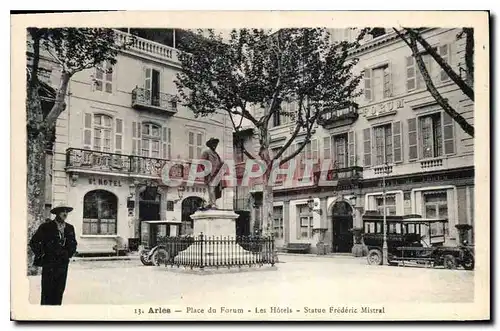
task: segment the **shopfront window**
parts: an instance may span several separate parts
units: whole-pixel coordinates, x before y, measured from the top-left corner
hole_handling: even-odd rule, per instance
[[[424,194],[424,210],[426,218],[437,219],[448,219],[448,210],[447,195],[446,191],[440,191],[438,192],[430,192]],[[439,223],[434,223],[431,227],[431,235],[442,235],[443,233],[442,225]],[[447,232],[447,229],[444,230]]]
[[[313,224],[313,216],[306,203],[303,205],[299,205],[297,206],[299,218],[299,234],[298,238],[301,239],[307,239],[312,238],[313,232],[312,234]]]
[[[117,198],[113,193],[102,190],[95,190],[87,193],[84,198],[83,205],[84,209],[83,216],[83,235],[115,235],[117,232],[116,228],[117,222]]]
[[[387,194],[386,197],[385,201],[385,205],[386,215],[396,215],[396,196],[393,194]],[[374,199],[376,199],[376,207],[378,211],[382,216],[384,212],[384,205],[383,196],[378,196]]]
[[[284,238],[283,237],[283,208],[282,206],[278,206],[273,208],[273,226],[274,234],[275,238],[280,239]]]

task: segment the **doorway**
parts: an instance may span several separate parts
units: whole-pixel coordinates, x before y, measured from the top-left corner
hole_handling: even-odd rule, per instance
[[[333,235],[333,240],[332,244],[333,252],[344,253],[351,252],[353,245],[353,234],[348,230],[352,229],[353,225],[352,207],[346,201],[340,201],[335,203],[332,209]]]
[[[139,194],[139,213],[141,241],[144,244],[150,244],[154,243],[159,235],[166,235],[166,229],[156,229],[152,226],[150,231],[148,231],[150,227],[144,221],[157,221],[161,220],[160,209],[161,195],[151,189],[147,189]]]
[[[152,104],[155,106],[160,106],[160,72],[157,70],[153,69],[152,72]]]
[[[203,198],[193,196],[185,198],[182,202],[182,217],[181,234],[193,234],[194,223],[191,217],[192,214],[196,212],[199,208],[203,206]]]

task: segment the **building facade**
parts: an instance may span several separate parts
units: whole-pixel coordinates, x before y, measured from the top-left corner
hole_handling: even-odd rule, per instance
[[[291,243],[310,243],[313,249],[322,236],[330,252],[350,252],[353,245],[353,236],[349,229],[363,227],[362,216],[367,210],[383,212],[383,183],[385,179],[386,200],[385,207],[387,215],[419,214],[427,218],[446,218],[450,221],[445,234],[446,244],[455,245],[459,241],[455,225],[459,223],[474,224],[474,141],[440,107],[429,93],[409,48],[396,34],[388,31],[378,31],[377,36],[365,39],[361,46],[350,55],[359,59],[355,73],[365,72],[360,87],[364,92],[357,101],[359,107],[350,109],[333,109],[323,114],[315,129],[311,142],[295,160],[298,164],[305,159],[312,159],[315,164],[322,160],[331,160],[337,169],[326,174],[334,183],[324,187],[317,181],[302,183],[300,179],[291,183],[285,183],[274,185],[274,214],[273,227],[278,247]],[[424,60],[436,86],[441,94],[469,123],[474,124],[473,104],[428,54],[424,56]],[[465,40],[457,40],[458,29],[427,29],[422,35],[457,72],[464,66]],[[278,114],[271,122],[271,149],[278,149],[288,140],[294,125]],[[263,222],[260,208],[262,193],[261,186],[256,185],[247,191],[253,208],[252,221],[257,228]],[[356,36],[351,32],[334,31],[333,38],[348,39]],[[256,137],[247,135],[246,145],[255,152],[258,147]],[[236,193],[241,200],[246,193],[241,191]],[[294,143],[300,143],[304,137],[299,135]],[[313,170],[318,177],[321,173],[316,166]],[[307,202],[314,200],[313,209]]]
[[[66,101],[67,107],[57,120],[50,177],[52,178],[50,195],[53,204],[66,203],[75,208],[68,219],[74,225],[79,244],[78,253],[112,253],[115,245],[125,243],[130,239],[139,240],[141,235],[148,236],[144,221],[166,221],[166,225],[158,228],[158,236],[192,233],[192,221],[189,216],[208,198],[208,193],[201,181],[190,178],[191,160],[199,158],[207,140],[212,136],[221,140],[217,150],[223,159],[232,158],[233,146],[231,124],[224,114],[218,114],[197,120],[191,111],[180,104],[174,82],[176,73],[181,69],[177,59],[178,49],[137,36],[133,45],[118,54],[116,65],[104,63],[100,67],[76,73],[70,81]],[[233,190],[224,189],[222,197],[219,201],[220,207],[232,209],[233,203]],[[183,185],[167,185],[161,178],[167,164],[170,177]],[[59,79],[57,66],[52,65],[49,79],[55,86]],[[118,42],[127,39],[127,33],[116,30]]]

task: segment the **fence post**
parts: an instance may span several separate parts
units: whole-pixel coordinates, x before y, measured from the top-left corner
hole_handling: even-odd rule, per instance
[[[200,267],[202,269],[204,268],[203,253],[204,239],[203,232],[201,232],[200,235]]]

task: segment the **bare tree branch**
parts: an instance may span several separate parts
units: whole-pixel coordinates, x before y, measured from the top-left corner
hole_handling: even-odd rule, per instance
[[[433,57],[433,58],[446,73],[447,73],[450,78],[473,102],[474,100],[474,91],[453,69],[436,51],[418,32],[412,29],[407,29],[410,36],[420,43],[426,52]]]
[[[421,54],[418,50],[415,36],[411,34],[409,35],[410,41],[410,46],[420,71],[425,82],[428,90],[434,98],[438,104],[442,107],[444,111],[454,119],[460,126],[463,130],[471,136],[474,137],[474,127],[467,122],[463,117],[450,106],[446,99],[444,99],[434,85],[430,76],[426,68]]]

